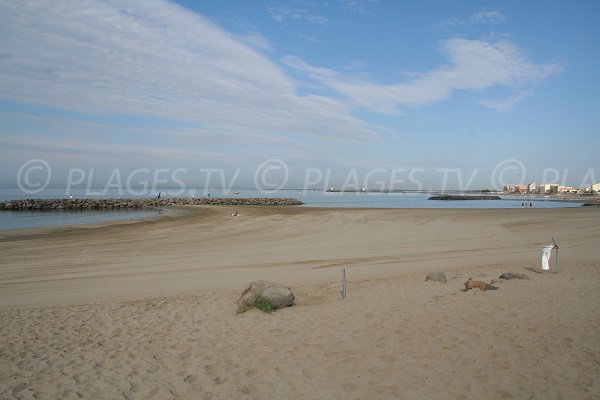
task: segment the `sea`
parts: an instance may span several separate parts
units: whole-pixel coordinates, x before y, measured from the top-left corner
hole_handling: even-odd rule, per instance
[[[428,200],[434,193],[413,192],[401,193],[357,192],[327,192],[316,190],[283,189],[274,191],[269,191],[250,189],[212,190],[160,190],[144,192],[140,191],[125,192],[120,190],[72,190],[65,194],[65,189],[48,189],[32,195],[17,189],[0,189],[0,201],[23,199],[38,199],[83,198],[130,198],[169,197],[265,197],[274,198],[291,197],[299,199],[305,204],[300,207],[351,208],[433,208],[460,209],[501,209],[524,208],[525,203],[535,208],[555,208],[580,207],[580,204],[559,201],[555,198],[501,196],[502,200],[482,200],[444,201]],[[169,211],[167,210],[59,210],[33,211],[0,211],[0,230],[5,230],[47,227],[54,227],[151,217]]]

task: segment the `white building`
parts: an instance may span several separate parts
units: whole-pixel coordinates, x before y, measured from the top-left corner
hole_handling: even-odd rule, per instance
[[[588,192],[600,192],[600,183],[595,183],[588,187],[587,187],[585,191]]]
[[[527,184],[527,189],[528,193],[533,193],[535,192],[537,188],[537,184],[534,182]]]
[[[536,192],[539,194],[549,194],[558,193],[559,191],[559,185],[557,184],[551,183],[553,184],[541,184],[537,187]]]

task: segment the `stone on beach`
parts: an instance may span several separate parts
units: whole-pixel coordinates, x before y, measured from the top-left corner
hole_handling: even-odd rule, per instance
[[[432,272],[428,274],[425,280],[425,281],[432,280],[430,281],[435,281],[445,283],[447,282],[447,279],[444,273],[442,272]]]
[[[288,307],[294,305],[295,296],[290,288],[284,285],[272,282],[260,280],[262,281],[253,281],[243,292],[237,302],[239,310],[242,311],[256,306],[256,301],[261,298],[265,299],[277,309]]]
[[[517,279],[525,279],[530,280],[529,276],[525,275],[526,274],[519,273],[505,272],[499,276],[499,278],[504,280]]]

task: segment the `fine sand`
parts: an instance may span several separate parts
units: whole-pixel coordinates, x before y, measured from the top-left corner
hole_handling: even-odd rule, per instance
[[[239,207],[240,216],[232,217],[235,208],[189,207],[150,220],[63,228],[0,232],[0,398],[201,399],[592,399],[600,397],[600,212],[597,208],[484,210],[393,210]],[[235,301],[250,280],[273,280],[293,287],[297,305],[268,315],[255,310],[237,316]],[[488,282],[503,272],[525,273],[532,279],[501,282],[496,291],[461,291],[468,277]],[[551,244],[554,236],[560,243],[560,272],[539,274],[526,269],[540,266],[542,245]],[[423,281],[432,270],[446,272],[448,283]],[[341,267],[347,270],[348,299],[340,299]]]

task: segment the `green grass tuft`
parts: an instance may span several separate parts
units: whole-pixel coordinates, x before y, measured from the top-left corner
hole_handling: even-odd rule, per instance
[[[267,313],[272,313],[272,312],[277,310],[277,309],[276,305],[266,298],[261,296],[257,296],[255,300],[255,308],[256,308],[261,311]]]
[[[245,305],[237,309],[237,314],[241,314],[247,311],[252,308],[255,308],[265,313],[271,313],[277,310],[277,306],[268,299],[262,296],[256,296],[254,302],[254,306]]]

